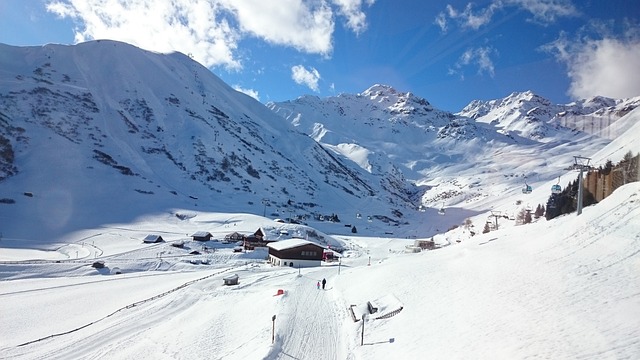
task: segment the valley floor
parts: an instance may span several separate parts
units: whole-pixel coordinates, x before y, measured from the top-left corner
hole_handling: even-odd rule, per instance
[[[501,359],[539,358],[637,359],[640,353],[640,185],[632,185],[598,205],[587,208],[579,218],[574,215],[484,234],[434,251],[412,254],[402,252],[407,240],[352,237],[342,238],[349,249],[341,262],[306,269],[274,268],[260,259],[238,258],[223,264],[197,265],[178,260],[146,258],[128,260],[145,267],[119,275],[100,274],[87,263],[0,263],[0,359],[90,359],[97,358],[142,359],[384,359],[394,358]],[[364,304],[390,295],[398,299],[404,308],[395,316],[381,320],[366,319],[363,339],[361,322],[354,322],[348,308],[362,309]],[[240,285],[224,286],[222,278],[238,273]],[[327,278],[326,290],[316,289],[316,282]]]

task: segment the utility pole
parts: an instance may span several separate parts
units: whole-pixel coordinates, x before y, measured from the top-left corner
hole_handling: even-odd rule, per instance
[[[362,314],[362,325],[361,342],[361,346],[363,346],[364,339],[365,323],[366,314]]]
[[[265,198],[266,199],[262,199],[262,204],[264,205],[263,212],[263,217],[267,216],[266,215],[266,208],[269,202],[269,200]]]
[[[583,174],[584,170],[591,170],[590,162],[590,158],[578,156],[574,156],[574,169],[580,170],[579,177],[578,189],[577,210],[577,216],[581,215],[583,206]]]
[[[274,344],[275,336],[275,325],[276,315],[273,315],[272,318],[272,344]]]

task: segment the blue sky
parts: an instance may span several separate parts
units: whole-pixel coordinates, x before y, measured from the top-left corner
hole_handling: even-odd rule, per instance
[[[264,102],[289,100],[305,94],[323,97],[346,93],[359,93],[376,83],[390,85],[401,91],[409,91],[425,98],[437,108],[456,112],[474,99],[487,100],[504,97],[515,91],[531,90],[557,104],[597,95],[619,98],[640,96],[640,6],[636,0],[481,0],[477,1],[305,0],[108,0],[0,0],[0,42],[20,46],[54,43],[70,44],[97,39],[110,39],[124,41],[146,49],[161,52],[179,51],[191,55],[230,85]]]

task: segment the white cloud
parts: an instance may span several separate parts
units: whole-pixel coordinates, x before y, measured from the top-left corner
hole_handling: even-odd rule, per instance
[[[245,89],[238,85],[234,85],[233,88],[237,91],[241,92],[247,95],[252,97],[258,101],[260,101],[259,95],[258,91],[257,91],[253,89]]]
[[[292,78],[297,84],[305,85],[315,92],[319,92],[318,82],[321,77],[319,73],[316,69],[312,67],[308,70],[301,65],[296,65],[291,68],[292,72]]]
[[[325,0],[312,1],[306,0],[279,0],[276,7],[272,2],[260,0],[48,0],[47,10],[61,17],[74,19],[79,24],[75,31],[75,42],[81,42],[94,39],[110,39],[122,41],[150,50],[161,52],[179,51],[190,55],[206,66],[222,66],[232,69],[239,69],[243,66],[238,54],[239,42],[250,35],[275,45],[288,46],[307,53],[329,56],[333,49],[332,38],[335,26],[334,17],[336,12],[345,17],[348,28],[357,33],[366,30],[366,16],[363,9],[365,5],[373,6],[374,0],[334,0],[332,4]]]
[[[449,75],[459,75],[461,79],[464,79],[463,67],[464,68],[471,65],[475,65],[478,69],[477,73],[480,74],[486,73],[492,77],[495,75],[495,68],[491,56],[493,54],[497,52],[491,47],[481,47],[479,48],[475,48],[467,49],[460,57],[454,66],[455,67],[449,69]]]
[[[640,38],[634,38],[622,40],[609,37],[597,40],[580,40],[572,42],[563,35],[557,40],[542,49],[555,53],[557,59],[567,65],[570,82],[569,95],[576,99],[583,99],[598,95],[615,98],[623,98],[640,96],[640,48]]]
[[[534,18],[534,20],[543,23],[552,23],[561,17],[568,17],[577,16],[579,12],[575,7],[570,0],[508,0],[505,4],[511,4],[522,8],[532,14]]]
[[[451,5],[447,5],[446,11],[437,15],[435,22],[444,33],[447,29],[447,17],[458,22],[462,28],[470,28],[476,30],[485,25],[490,23],[495,13],[507,7],[514,7],[525,10],[533,16],[533,21],[543,24],[555,22],[560,17],[578,16],[578,12],[570,0],[494,0],[487,6],[475,11],[473,3],[468,3],[462,12],[458,10]]]
[[[278,6],[268,1],[260,0],[216,0],[232,12],[239,24],[242,31],[274,44],[291,46],[304,52],[328,55],[332,50],[332,44],[331,37],[334,31],[333,10],[325,1],[315,2],[310,5],[301,0],[278,0]]]
[[[367,28],[366,15],[361,9],[363,5],[363,0],[333,0],[333,2],[339,9],[339,14],[345,17],[347,19],[346,26],[357,34],[361,33]],[[375,2],[375,0],[366,0],[365,2],[368,6],[372,6]]]
[[[207,66],[220,65],[230,68],[241,68],[240,62],[234,55],[241,34],[232,27],[224,15],[223,9],[212,1],[204,0],[178,0],[170,2],[161,0],[132,0],[128,1],[106,0],[57,0],[49,3],[46,9],[60,16],[73,18],[81,23],[81,27],[75,30],[75,41],[80,42],[96,39],[110,39],[122,41],[150,50],[162,52],[180,51],[186,54],[192,54],[196,60]]]
[[[476,30],[485,24],[489,23],[495,11],[503,5],[500,1],[498,4],[494,3],[484,9],[474,13],[473,3],[469,3],[461,13],[450,5],[447,5],[447,14],[452,19],[457,19],[463,27],[468,27]]]
[[[442,12],[437,15],[435,20],[434,23],[439,26],[442,32],[447,32],[448,28],[447,21],[447,17],[445,13],[443,12]]]

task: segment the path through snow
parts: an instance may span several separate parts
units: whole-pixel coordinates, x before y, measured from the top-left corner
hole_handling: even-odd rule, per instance
[[[276,329],[276,343],[268,359],[345,359],[348,351],[344,342],[345,336],[341,331],[346,317],[345,309],[332,285],[332,280],[329,276],[331,270],[315,270],[298,277],[292,284],[292,288],[287,290],[281,305],[281,313],[277,316]],[[328,280],[325,290],[317,288],[317,282],[324,278]]]

